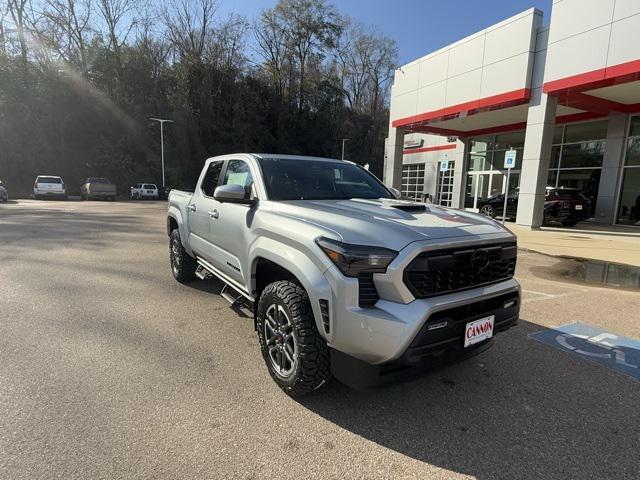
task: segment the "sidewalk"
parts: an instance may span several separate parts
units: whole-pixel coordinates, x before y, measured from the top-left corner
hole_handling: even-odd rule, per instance
[[[631,265],[640,267],[640,231],[635,229],[620,227],[605,227],[593,225],[581,226],[577,228],[565,228],[543,227],[538,230],[533,230],[507,222],[505,226],[518,236],[518,247],[554,256],[564,256],[584,258]]]

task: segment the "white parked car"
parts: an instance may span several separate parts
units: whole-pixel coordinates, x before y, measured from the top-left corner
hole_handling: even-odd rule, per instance
[[[57,176],[39,175],[35,180],[33,189],[35,198],[37,199],[55,197],[67,199],[66,187],[61,177]]]
[[[159,199],[159,192],[158,188],[155,184],[147,183],[138,183],[131,187],[130,195],[132,199]]]

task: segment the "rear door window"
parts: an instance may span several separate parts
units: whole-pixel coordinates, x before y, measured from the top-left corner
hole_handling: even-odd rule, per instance
[[[201,187],[202,193],[206,196],[213,197],[215,189],[218,185],[220,176],[224,162],[222,161],[215,161],[210,163],[209,167],[203,179]]]

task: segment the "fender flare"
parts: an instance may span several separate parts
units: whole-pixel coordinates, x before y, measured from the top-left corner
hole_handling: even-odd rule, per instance
[[[166,230],[167,228],[167,235],[171,234],[170,224],[169,220],[172,219],[176,221],[178,228],[182,244],[185,249],[189,254],[193,256],[190,248],[189,241],[189,233],[185,224],[183,220],[183,216],[181,211],[176,206],[170,205],[168,208]]]
[[[331,287],[323,273],[329,268],[324,266],[320,267],[311,260],[309,256],[294,246],[288,245],[274,239],[262,237],[253,246],[250,253],[250,270],[251,274],[250,289],[254,296],[256,292],[256,267],[259,259],[266,259],[291,272],[307,292],[318,331],[325,340],[330,341],[330,337],[324,330],[320,308],[319,299],[326,299],[331,303],[332,295]],[[256,298],[256,302],[260,300]]]

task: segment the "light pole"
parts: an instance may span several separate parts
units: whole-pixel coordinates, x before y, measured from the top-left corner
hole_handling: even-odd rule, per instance
[[[343,138],[342,141],[342,152],[341,159],[344,160],[345,158],[345,143],[351,139],[345,138]]]
[[[164,152],[163,129],[164,123],[173,123],[173,120],[150,117],[149,120],[156,121],[160,123],[160,129],[161,151],[162,175],[162,181],[163,193],[165,188],[165,173]]]

